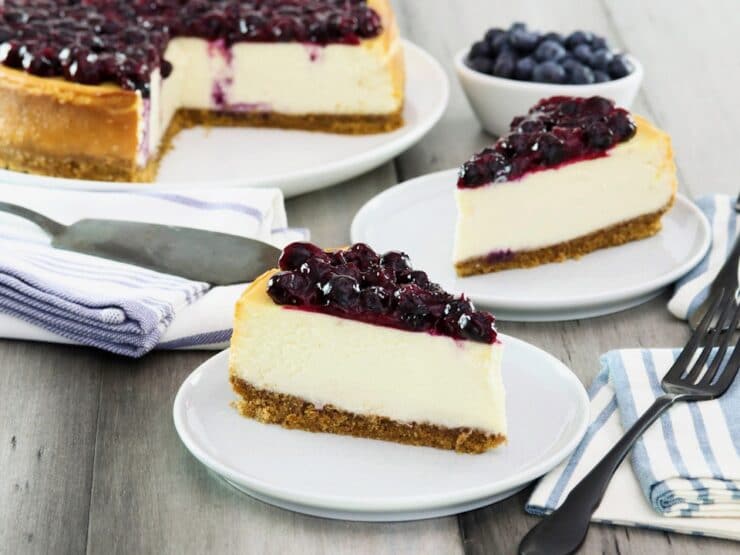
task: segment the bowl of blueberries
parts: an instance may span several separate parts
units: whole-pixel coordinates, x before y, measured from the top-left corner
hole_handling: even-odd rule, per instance
[[[517,21],[507,29],[495,28],[489,29],[483,38],[457,54],[455,64],[460,82],[473,109],[485,130],[495,135],[507,134],[512,118],[524,114],[541,99],[556,96],[601,96],[613,99],[617,105],[629,108],[637,95],[643,76],[642,66],[634,57],[613,51],[603,37],[587,31],[575,31],[567,35],[554,32],[542,33],[528,28],[526,24]]]

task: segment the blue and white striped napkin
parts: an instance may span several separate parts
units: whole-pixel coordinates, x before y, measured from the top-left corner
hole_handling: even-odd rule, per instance
[[[727,393],[718,400],[696,403],[682,403],[674,406],[646,432],[617,472],[594,516],[594,521],[740,539],[740,457],[740,380],[736,380]],[[540,515],[550,512],[560,505],[570,491],[616,442],[662,391],[660,381],[678,355],[678,349],[626,349],[608,352],[601,359],[601,369],[589,391],[591,402],[591,423],[582,441],[570,458],[542,478],[525,507],[529,513]]]
[[[48,236],[31,222],[0,212],[0,337],[79,344],[95,347],[123,355],[138,357],[155,348],[220,348],[230,339],[234,304],[245,285],[210,288],[206,284],[90,256],[52,248]],[[66,224],[88,217],[129,220],[191,227],[252,237],[281,246],[290,241],[307,238],[307,230],[289,230],[281,192],[276,189],[218,189],[156,192],[149,190],[118,192],[63,191],[25,186],[3,185],[0,189],[0,200],[25,206]]]
[[[736,213],[735,206],[736,198],[728,195],[708,195],[695,202],[708,218],[711,227],[712,243],[707,254],[698,266],[676,283],[675,292],[668,305],[669,311],[678,318],[685,320],[698,308],[707,297],[710,285],[720,270],[732,249],[735,239],[740,231],[740,214]]]

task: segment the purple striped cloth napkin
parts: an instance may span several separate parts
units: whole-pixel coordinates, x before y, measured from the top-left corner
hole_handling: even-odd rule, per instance
[[[126,356],[139,357],[155,348],[220,348],[230,339],[234,304],[246,284],[209,289],[208,285],[126,264],[52,248],[48,237],[31,222],[0,212],[0,337],[87,345]],[[0,190],[0,200],[25,206],[66,224],[88,217],[129,220],[191,227],[252,237],[280,246],[290,241],[308,239],[308,230],[288,229],[282,194],[278,189],[219,189],[176,191],[87,192],[4,185]]]

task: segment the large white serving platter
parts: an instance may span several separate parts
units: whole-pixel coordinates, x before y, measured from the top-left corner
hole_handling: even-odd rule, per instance
[[[393,132],[361,136],[256,128],[197,128],[184,131],[176,137],[173,149],[164,157],[155,183],[148,185],[160,189],[166,188],[253,187],[279,187],[287,197],[329,186],[364,173],[390,160],[415,144],[435,125],[446,109],[449,95],[448,79],[440,64],[421,48],[408,41],[404,41],[407,79],[403,127]],[[48,177],[0,169],[0,183],[26,183],[61,188],[104,190],[148,187],[147,184],[117,183]]]

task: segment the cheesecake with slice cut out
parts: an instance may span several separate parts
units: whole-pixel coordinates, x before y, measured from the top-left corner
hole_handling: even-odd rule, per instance
[[[159,162],[180,130],[197,125],[271,127],[355,134],[391,131],[401,125],[404,94],[403,50],[394,15],[388,0],[84,0],[8,0],[0,3],[0,167],[55,176],[113,181],[153,181]]]
[[[236,405],[242,415],[266,423],[307,431],[332,433],[478,454],[506,442],[505,398],[501,373],[502,347],[490,313],[477,310],[465,296],[452,296],[430,281],[425,272],[413,270],[405,254],[391,251],[381,256],[364,244],[329,252],[307,243],[294,243],[285,248],[277,268],[253,282],[238,302],[230,355],[230,381],[238,397]]]
[[[615,246],[652,236],[661,229],[661,217],[673,204],[677,187],[676,170],[669,136],[641,117],[632,114],[604,98],[553,97],[541,101],[525,115],[512,120],[509,134],[474,156],[461,167],[456,191],[457,215],[454,262],[458,275],[466,276],[516,268],[523,268],[580,257],[598,249]]]

